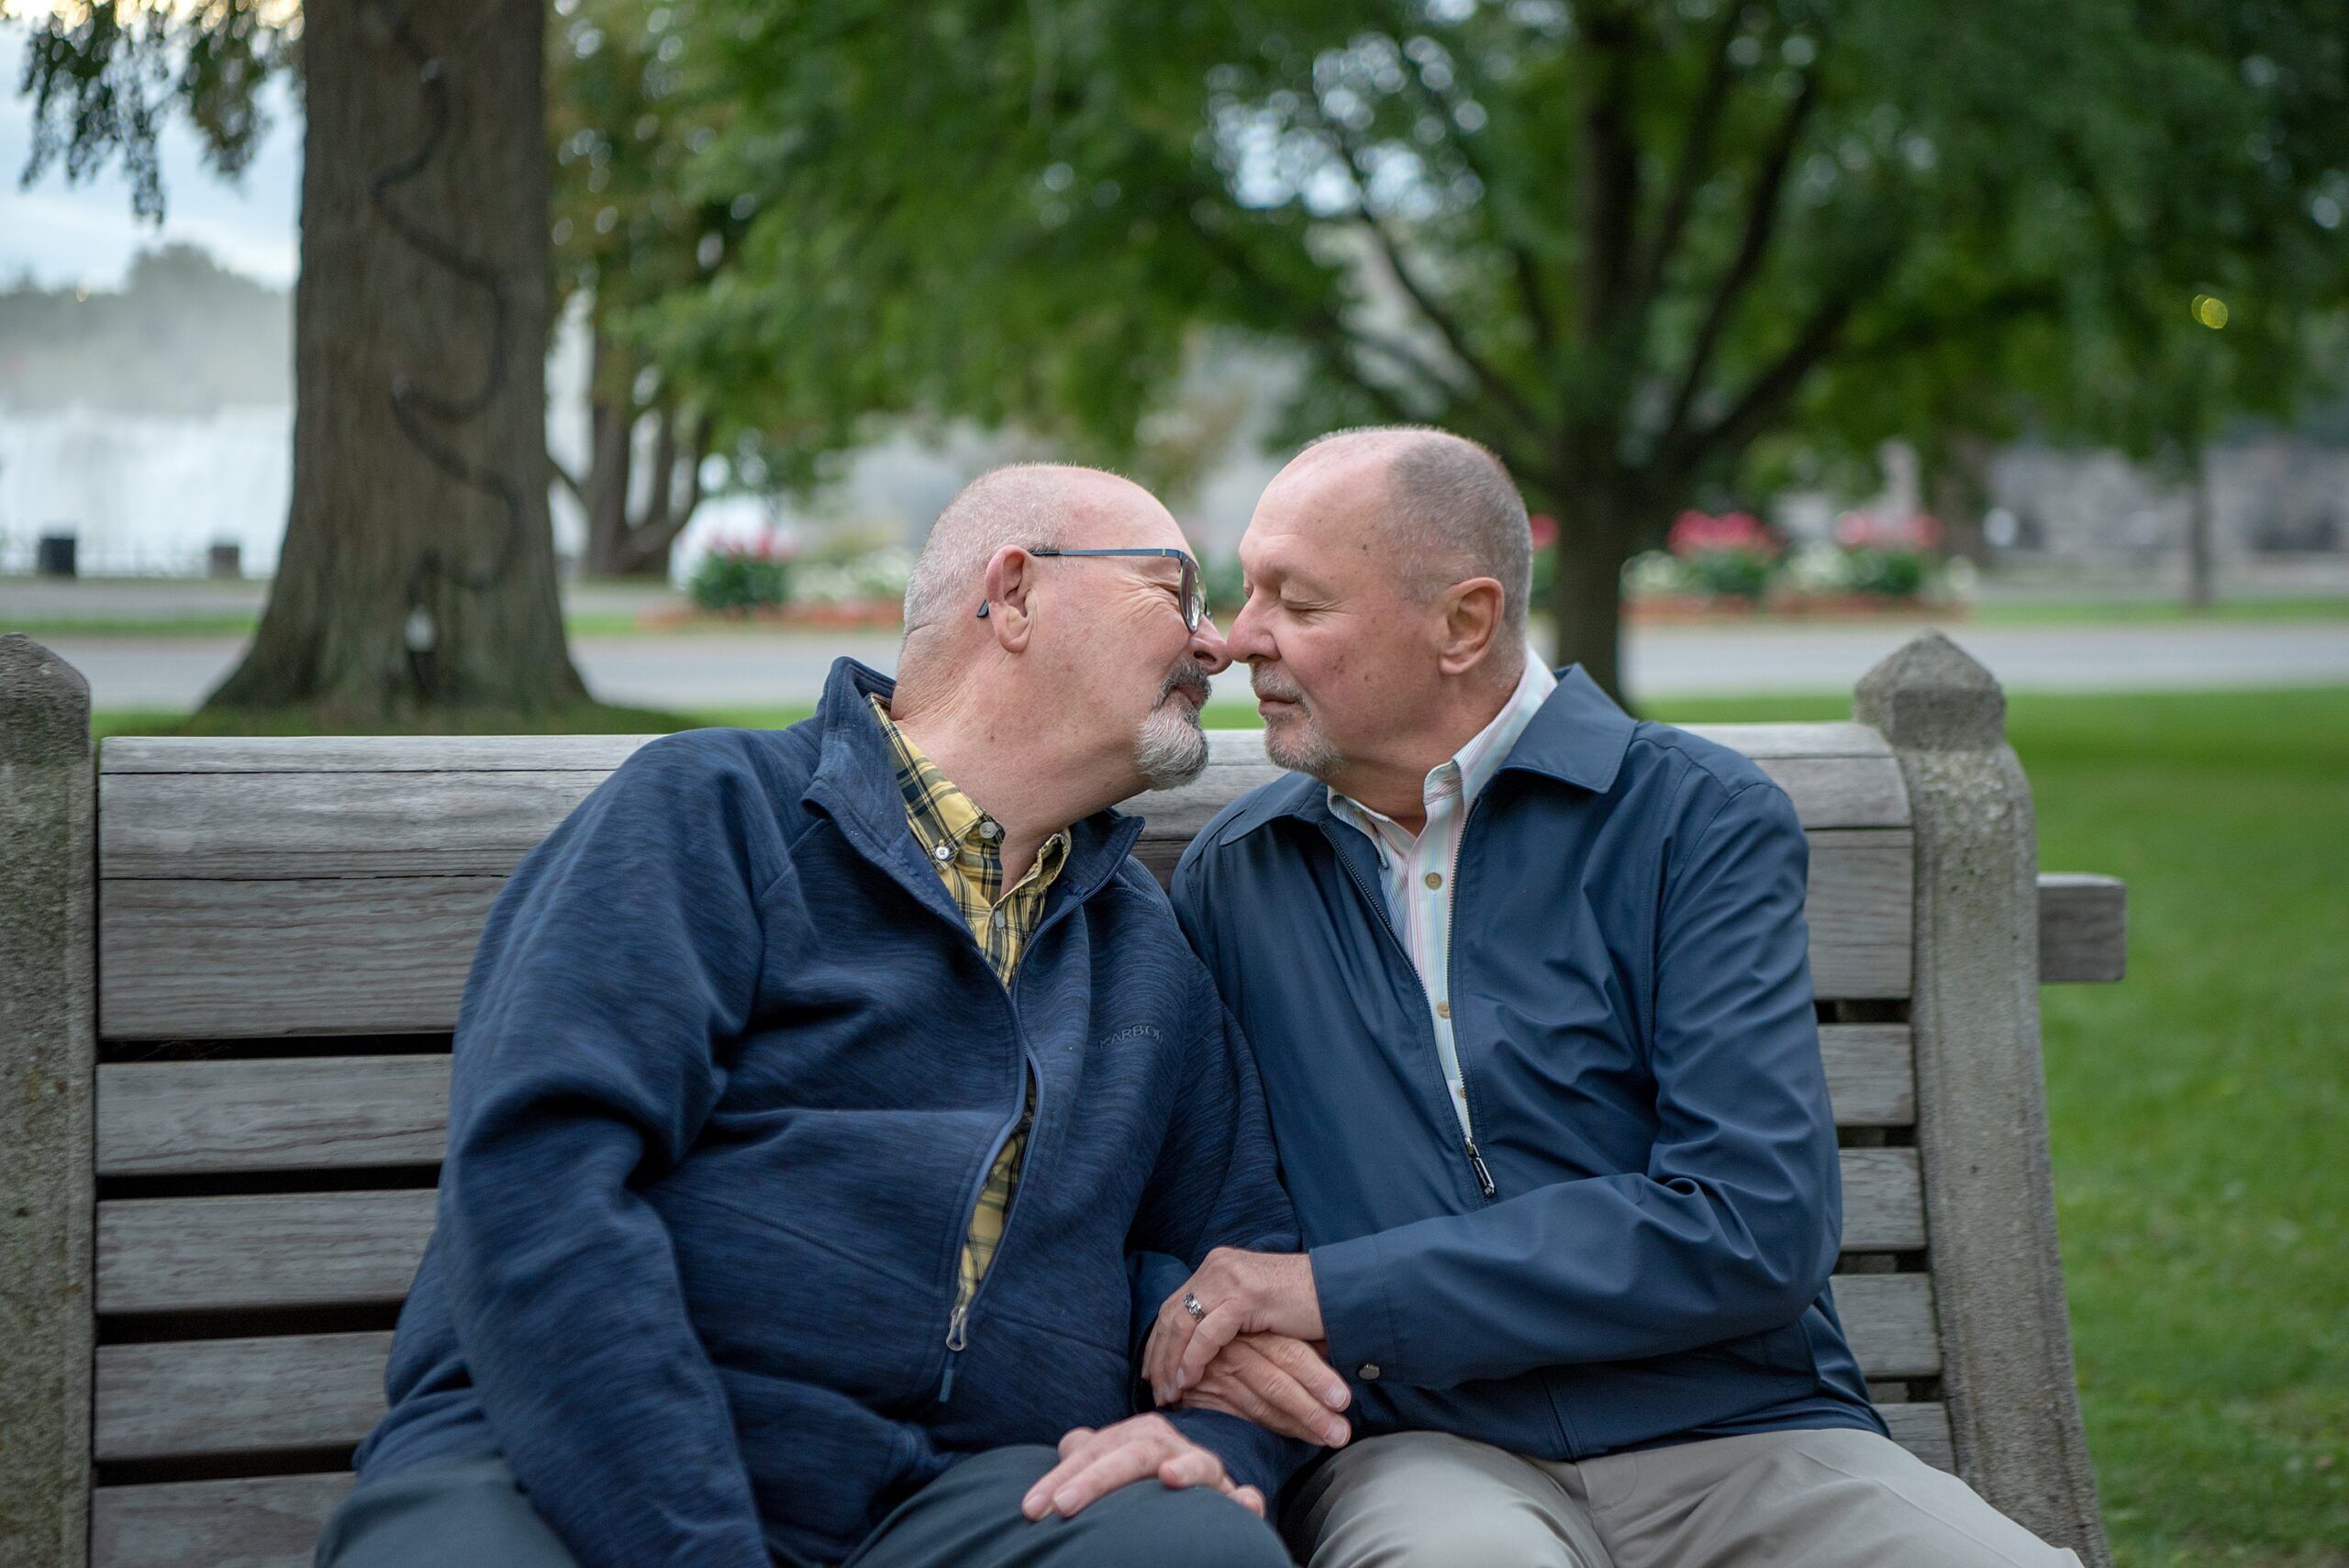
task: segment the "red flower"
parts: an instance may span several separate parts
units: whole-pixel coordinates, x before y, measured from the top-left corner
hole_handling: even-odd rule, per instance
[[[1545,514],[1535,514],[1530,519],[1532,548],[1538,550],[1548,548],[1556,542],[1559,536],[1559,528],[1555,519]]]

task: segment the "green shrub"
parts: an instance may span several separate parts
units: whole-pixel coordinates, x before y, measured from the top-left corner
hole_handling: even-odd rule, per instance
[[[690,579],[690,593],[696,606],[709,612],[742,616],[762,608],[780,608],[790,597],[790,562],[774,552],[766,540],[749,546],[723,546],[712,550],[702,558]]]

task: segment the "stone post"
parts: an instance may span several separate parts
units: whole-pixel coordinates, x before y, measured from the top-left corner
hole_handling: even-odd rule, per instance
[[[1948,1407],[1960,1473],[1992,1504],[2049,1541],[2074,1549],[2091,1568],[2110,1565],[2078,1407],[2052,1191],[2038,1004],[2039,951],[2035,827],[2028,784],[2004,733],[2004,694],[1989,672],[1938,631],[1915,638],[1862,678],[1854,716],[1881,731],[1896,750],[1912,807],[1916,849],[1912,1028],[1917,1059],[1919,1132]]]
[[[85,1568],[91,1465],[94,1176],[95,786],[87,683],[72,667],[28,637],[0,635],[0,1561],[15,1568]]]

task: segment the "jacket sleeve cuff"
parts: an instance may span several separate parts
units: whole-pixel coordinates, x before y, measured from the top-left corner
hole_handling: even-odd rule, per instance
[[[1250,1421],[1218,1411],[1176,1408],[1161,1412],[1186,1439],[1216,1454],[1235,1485],[1257,1486],[1266,1499],[1268,1511],[1276,1519],[1280,1494],[1289,1480],[1319,1451],[1313,1445],[1280,1436]]]
[[[1412,1382],[1386,1282],[1393,1277],[1385,1261],[1382,1234],[1375,1232],[1352,1240],[1313,1248],[1309,1252],[1317,1296],[1333,1367],[1351,1382],[1385,1378]]]
[[[1179,1258],[1154,1252],[1137,1252],[1129,1255],[1130,1288],[1130,1358],[1137,1378],[1148,1340],[1164,1300],[1186,1282],[1194,1271]]]

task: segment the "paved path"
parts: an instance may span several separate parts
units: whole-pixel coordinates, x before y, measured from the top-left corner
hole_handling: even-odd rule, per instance
[[[2152,690],[2349,684],[2349,621],[2070,627],[1951,627],[1952,635],[1992,669],[2011,691]],[[573,651],[592,690],[607,702],[675,709],[781,706],[812,702],[833,656],[846,652],[885,670],[895,667],[893,635],[731,635],[576,639]],[[1627,680],[1635,693],[1649,696],[1848,691],[1861,673],[1915,633],[1915,625],[1889,623],[1828,627],[1639,628],[1628,639]],[[231,668],[240,647],[237,639],[70,638],[49,640],[91,681],[98,707],[190,709]],[[1218,681],[1219,696],[1246,697],[1245,671],[1235,669]]]

